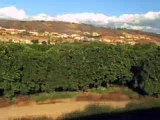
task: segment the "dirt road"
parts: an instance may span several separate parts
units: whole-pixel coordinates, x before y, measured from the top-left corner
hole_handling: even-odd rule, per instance
[[[86,106],[91,105],[89,104],[94,104],[107,105],[111,106],[115,108],[121,108],[125,107],[128,103],[127,101],[122,102],[93,102],[83,101],[67,100],[63,100],[65,101],[53,104],[42,104],[40,105],[36,104],[32,104],[24,106],[20,106],[14,105],[8,107],[0,108],[0,120],[8,120],[10,118],[14,118],[28,116],[49,116],[55,118],[59,117],[64,114],[72,112],[79,110],[84,110]]]

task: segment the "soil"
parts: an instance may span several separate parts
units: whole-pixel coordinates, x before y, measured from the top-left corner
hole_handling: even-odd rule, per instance
[[[115,92],[111,92],[107,94],[99,94],[85,93],[81,95],[76,98],[77,101],[128,101],[131,99],[126,95],[125,95],[120,91],[113,91]]]
[[[122,102],[123,101],[119,102],[95,102],[83,101],[79,101],[69,100],[71,101],[58,103],[52,104],[44,104],[40,105],[34,104],[30,105],[22,106],[13,105],[8,107],[2,108],[0,110],[0,115],[1,113],[0,120],[8,120],[10,118],[18,118],[28,116],[49,116],[55,118],[59,117],[64,114],[69,113],[80,110],[81,111],[85,109],[88,105],[95,104],[107,105],[111,106],[115,108],[124,108],[128,103],[128,101]]]
[[[47,116],[55,118],[57,118],[65,114],[80,110],[81,111],[85,109],[88,105],[95,104],[105,105],[110,106],[114,108],[124,108],[130,101],[128,97],[118,92],[113,92],[113,93],[101,95],[97,94],[88,93],[84,93],[78,97],[73,99],[67,99],[53,100],[49,100],[42,102],[38,102],[32,101],[24,97],[17,98],[17,99],[14,104],[13,104],[9,106],[9,103],[6,103],[5,100],[0,100],[0,120],[6,120],[16,118],[18,118],[30,116]]]
[[[6,107],[10,106],[10,104],[6,99],[2,98],[0,98],[0,108]]]

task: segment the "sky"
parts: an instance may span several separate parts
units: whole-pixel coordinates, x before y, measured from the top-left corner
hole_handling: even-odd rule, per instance
[[[62,21],[80,23],[85,23],[103,27],[124,28],[143,30],[146,31],[160,33],[160,0],[1,0],[0,3],[0,19],[7,19],[30,20],[39,20],[58,21]]]

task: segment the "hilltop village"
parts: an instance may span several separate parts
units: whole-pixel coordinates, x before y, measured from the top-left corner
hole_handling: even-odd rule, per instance
[[[151,38],[147,36],[143,35],[133,35],[123,31],[121,36],[111,36],[96,32],[87,32],[89,31],[83,32],[79,31],[79,32],[72,34],[61,33],[53,32],[46,32],[48,31],[42,32],[32,31],[28,31],[24,29],[9,29],[1,27],[0,28],[0,41],[7,42],[19,43],[24,44],[35,44],[33,43],[40,44],[53,44],[67,42],[71,42],[69,43],[81,41],[83,42],[96,41],[113,44],[118,43],[129,44],[133,45],[137,43],[135,42],[138,40],[150,40]]]

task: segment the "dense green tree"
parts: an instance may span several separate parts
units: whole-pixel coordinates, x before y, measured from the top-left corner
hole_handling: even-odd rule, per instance
[[[85,91],[91,88],[97,88],[102,86],[106,87],[112,85],[124,85],[135,88],[138,88],[144,91],[150,95],[156,95],[160,94],[160,78],[159,74],[160,70],[160,50],[159,46],[153,45],[137,45],[133,46],[129,45],[109,45],[101,43],[87,42],[89,43],[64,43],[53,45],[40,45],[36,44],[30,45],[26,45],[7,43],[0,43],[0,94],[10,98],[14,97],[18,95],[27,95],[34,94],[42,92],[63,91],[76,91],[80,90]]]
[[[152,95],[160,95],[160,46],[157,50],[157,52],[155,53],[152,52],[152,55],[151,55],[144,61],[142,70],[140,75],[139,80],[141,80],[141,84],[140,85],[141,87],[147,94]]]

